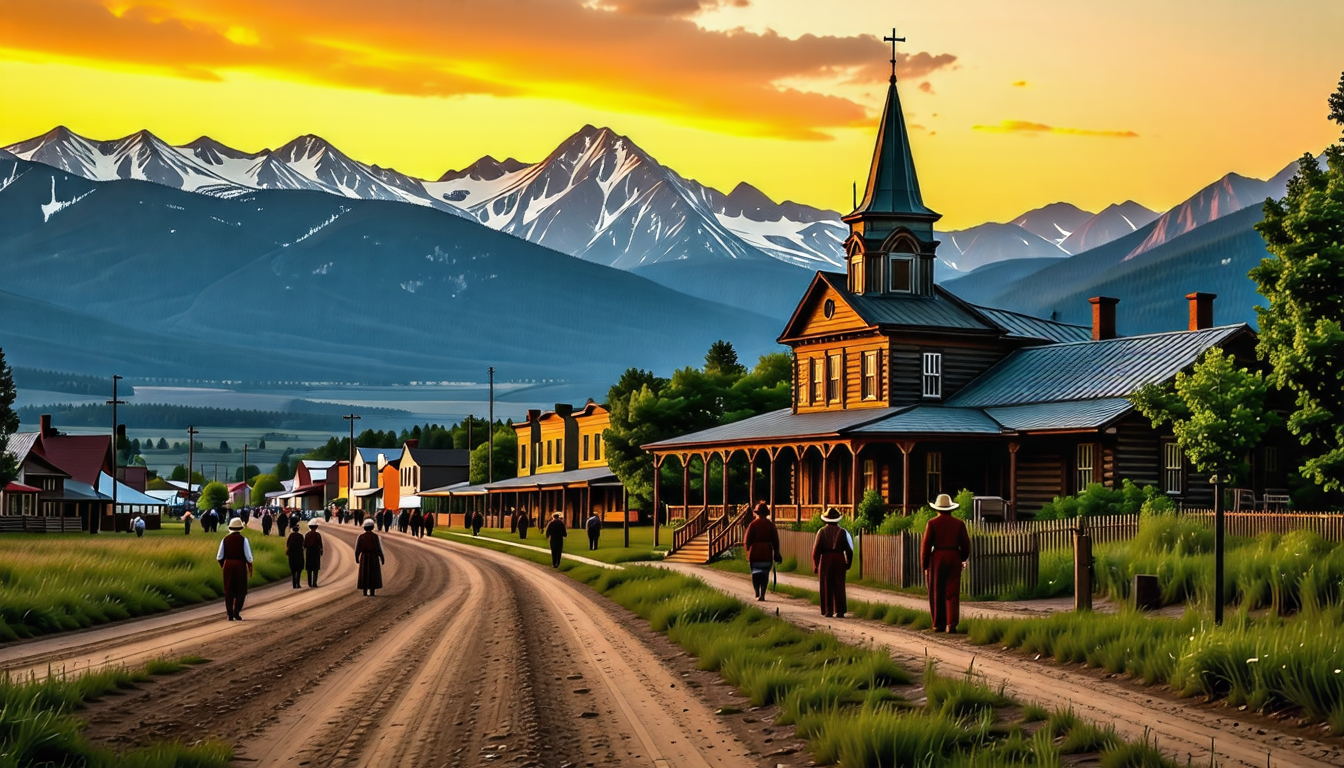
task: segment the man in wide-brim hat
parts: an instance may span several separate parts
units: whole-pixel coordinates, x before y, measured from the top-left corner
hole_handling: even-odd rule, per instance
[[[959,598],[961,574],[970,555],[970,538],[964,522],[950,514],[960,506],[946,494],[940,494],[931,506],[938,514],[927,524],[921,547],[921,562],[928,588],[932,625],[935,632],[955,632],[959,621]]]
[[[241,620],[241,612],[248,589],[248,581],[253,571],[253,555],[250,543],[241,533],[244,527],[243,520],[234,517],[228,524],[229,532],[221,540],[217,555],[217,560],[222,568],[223,588],[227,614],[230,621]]]
[[[567,528],[563,520],[563,514],[559,511],[552,513],[552,518],[543,532],[549,541],[553,564],[553,568],[558,568],[560,563],[563,550],[564,540],[567,535]]]
[[[819,588],[822,616],[843,618],[847,610],[845,583],[846,574],[853,560],[853,548],[845,531],[838,524],[842,518],[838,510],[832,507],[827,509],[820,519],[825,525],[817,532],[812,551],[813,570],[819,575]]]
[[[357,586],[365,596],[375,596],[375,590],[382,587],[382,569],[385,559],[380,537],[374,532],[375,524],[373,519],[369,518],[363,522],[364,532],[356,540],[355,557],[358,568]]]
[[[308,584],[311,589],[316,587],[322,558],[324,551],[323,540],[317,529],[320,521],[316,518],[308,520],[309,531],[304,537],[304,558]]]

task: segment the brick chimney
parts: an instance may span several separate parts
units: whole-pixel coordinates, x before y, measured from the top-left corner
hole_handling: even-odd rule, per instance
[[[40,434],[45,437],[54,435],[51,423],[51,414],[42,414],[40,417]]]
[[[1213,302],[1217,298],[1216,294],[1197,292],[1186,294],[1189,305],[1189,321],[1188,330],[1193,331],[1207,329],[1213,327]]]
[[[1116,337],[1116,306],[1119,302],[1118,298],[1099,296],[1090,298],[1089,302],[1092,306],[1092,337],[1094,341],[1112,339]]]
[[[562,403],[556,403],[554,407],[554,413],[562,417],[569,417],[574,411],[572,404]]]
[[[538,421],[541,414],[541,409],[527,409],[527,419],[526,423],[534,424]]]

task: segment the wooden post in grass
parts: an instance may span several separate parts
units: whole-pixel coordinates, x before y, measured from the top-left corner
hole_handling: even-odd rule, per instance
[[[1074,539],[1074,590],[1075,594],[1074,607],[1075,612],[1092,611],[1092,542],[1080,517],[1080,526],[1075,530]]]
[[[629,549],[629,531],[628,492],[622,484],[622,489],[623,499],[622,503],[624,547]]]
[[[1225,531],[1225,521],[1221,477],[1215,473],[1212,479],[1214,488],[1215,556],[1214,623],[1219,626],[1223,623],[1225,598],[1224,589]]]

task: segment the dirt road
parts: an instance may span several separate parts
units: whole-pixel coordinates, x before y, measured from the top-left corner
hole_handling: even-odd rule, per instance
[[[1022,701],[1037,701],[1051,708],[1072,708],[1079,716],[1112,726],[1128,740],[1153,735],[1161,748],[1185,764],[1208,765],[1211,745],[1222,768],[1321,768],[1344,765],[1344,748],[1313,739],[1307,730],[1287,731],[1230,718],[1230,710],[1200,706],[1089,671],[1044,660],[1034,660],[1011,651],[970,645],[963,637],[910,631],[868,621],[825,619],[816,607],[803,600],[774,595],[761,607],[805,628],[828,630],[844,642],[888,648],[896,660],[918,669],[928,658],[936,661],[942,674],[959,674],[972,667],[995,688],[1002,684],[1009,695]],[[744,577],[702,567],[663,564],[669,568],[701,578],[714,587],[745,600],[752,600],[751,585]]]
[[[91,738],[117,746],[169,738],[196,739],[213,735],[234,745],[239,761],[255,765],[434,766],[772,766],[781,761],[748,747],[676,673],[650,653],[630,622],[586,589],[517,558],[449,542],[385,535],[387,589],[368,599],[355,590],[351,528],[324,527],[331,566],[318,590],[292,590],[288,583],[254,592],[241,623],[224,622],[218,605],[0,649],[0,667],[17,670],[136,661],[155,656],[200,653],[211,662],[97,704],[85,712]]]

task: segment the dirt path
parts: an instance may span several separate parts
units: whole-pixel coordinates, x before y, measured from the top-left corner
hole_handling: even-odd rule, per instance
[[[213,735],[233,745],[240,764],[351,766],[686,766],[691,767],[776,765],[740,740],[687,685],[684,677],[647,652],[642,639],[590,590],[515,557],[454,543],[387,534],[386,589],[367,599],[354,586],[351,528],[333,525],[324,528],[332,568],[318,590],[291,590],[288,584],[255,592],[241,623],[224,622],[217,605],[0,650],[0,664],[17,669],[49,664],[84,667],[192,651],[211,662],[92,705],[85,713],[92,739],[118,747],[168,738],[197,739]]]
[[[1189,759],[1195,765],[1208,765],[1211,743],[1221,766],[1249,768],[1321,768],[1344,765],[1344,749],[1305,736],[1295,737],[1282,730],[1264,728],[1220,714],[1218,710],[1163,696],[1154,691],[1108,679],[1086,670],[1056,664],[1051,660],[1034,661],[1014,652],[970,645],[964,637],[918,632],[855,619],[836,620],[823,618],[816,607],[803,600],[772,595],[762,608],[777,611],[781,617],[800,626],[830,632],[847,643],[887,647],[895,659],[918,668],[927,659],[935,660],[944,674],[954,674],[972,668],[993,686],[1004,685],[1008,694],[1022,701],[1037,701],[1051,708],[1071,708],[1079,715],[1103,724],[1112,724],[1125,739],[1142,739],[1148,732],[1158,740],[1159,746],[1184,764]],[[662,564],[666,567],[699,577],[716,588],[747,601],[753,600],[750,583],[732,574],[701,567]]]

